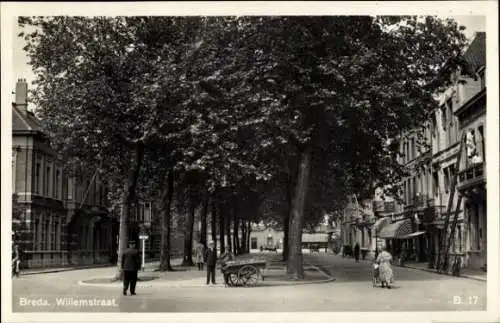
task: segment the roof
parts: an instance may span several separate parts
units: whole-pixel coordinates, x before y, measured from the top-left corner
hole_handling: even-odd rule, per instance
[[[25,114],[18,109],[14,104],[12,107],[12,132],[43,132],[39,120],[33,115],[32,111]]]
[[[470,68],[470,72],[474,73],[480,68],[486,65],[486,32],[478,32],[464,54],[464,59],[468,64]]]

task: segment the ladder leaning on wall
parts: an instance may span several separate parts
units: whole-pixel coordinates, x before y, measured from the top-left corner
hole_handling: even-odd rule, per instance
[[[455,232],[459,216],[462,199],[462,195],[459,193],[455,209],[452,213],[452,211],[458,178],[460,165],[466,140],[466,132],[464,131],[461,136],[459,148],[457,153],[457,157],[453,171],[453,175],[451,183],[450,192],[445,218],[444,227],[444,231],[440,241],[439,242],[439,249],[436,267],[439,272],[447,272],[450,264],[450,260],[449,257],[451,245],[455,235]]]

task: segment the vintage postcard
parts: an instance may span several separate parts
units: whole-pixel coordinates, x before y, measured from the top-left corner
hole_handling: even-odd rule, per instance
[[[2,3],[2,322],[128,321],[211,321],[322,322],[326,320],[355,321],[494,322],[499,320],[498,299],[499,194],[498,189],[498,3],[493,1],[398,2],[174,2]]]

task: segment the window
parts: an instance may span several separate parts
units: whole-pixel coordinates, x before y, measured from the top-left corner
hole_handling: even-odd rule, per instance
[[[439,179],[438,172],[433,172],[433,185],[435,197],[439,195]]]
[[[61,230],[62,220],[58,220],[56,223],[56,239],[57,237],[56,248],[57,250],[61,250],[61,234],[62,234]]]
[[[413,138],[411,138],[411,158],[409,159],[414,159],[416,157],[415,148],[415,139]]]
[[[477,148],[476,135],[474,129],[469,129],[466,134],[466,154],[467,156],[466,161],[466,165],[469,166],[469,165],[474,163],[474,160],[477,155]]]
[[[44,221],[44,228],[41,233],[42,235],[42,250],[46,250],[50,248],[49,241],[50,237],[48,233],[49,231],[50,226],[49,225],[49,221],[50,220],[46,219]]]
[[[54,187],[55,188],[54,192],[54,196],[56,199],[60,199],[60,170],[58,170],[57,169],[55,178],[56,176]]]
[[[476,250],[481,250],[481,244],[482,232],[482,228],[480,228],[479,215],[479,208],[478,204],[474,204],[474,212],[475,228],[477,231],[475,232],[479,233],[475,236],[476,248]]]
[[[267,237],[267,245],[268,247],[272,247],[273,245],[273,237]]]
[[[51,244],[50,246],[50,250],[56,250],[57,238],[57,219],[54,219],[53,217],[52,224],[50,235],[51,235],[50,240]]]
[[[70,177],[68,177],[67,180],[67,198],[68,200],[72,200],[73,198],[73,188],[72,181]]]
[[[480,81],[481,90],[482,88],[483,90],[486,86],[485,81],[486,83],[485,76],[485,69],[484,67],[477,73],[479,74],[477,74]]]
[[[35,176],[35,192],[38,194],[40,194],[41,190],[40,175],[40,169],[41,167],[40,162],[38,162],[36,163]]]
[[[465,207],[467,211],[467,224],[468,240],[468,244],[471,249],[473,249],[473,242],[474,238],[473,233],[474,229],[472,228],[472,224],[473,210],[469,203]]]
[[[40,229],[39,227],[40,223],[39,219],[35,219],[33,231],[33,237],[34,235],[33,242],[33,249],[36,250],[40,250],[40,246],[39,235]]]
[[[160,247],[161,239],[157,238],[159,239],[155,239],[154,241],[154,245],[153,249],[157,251],[157,252],[160,251]]]
[[[417,181],[416,177],[412,177],[412,183],[413,187],[412,188],[413,192],[412,196],[412,200],[414,200],[414,198],[417,192]]]
[[[447,117],[446,113],[447,109],[446,105],[444,105],[440,108],[441,114],[442,126],[443,130],[446,130],[447,121]]]
[[[48,197],[50,196],[52,185],[51,171],[51,167],[49,165],[46,170],[45,184],[45,188],[44,195]]]
[[[408,142],[404,141],[403,146],[403,163],[406,163],[407,161],[408,156],[407,155],[407,143]]]
[[[462,253],[462,227],[459,223],[457,226],[457,230],[458,240],[457,238],[458,244],[458,252]]]
[[[444,184],[445,192],[447,193],[449,192],[450,182],[449,174],[449,170],[450,169],[446,168],[443,170],[444,180]]]
[[[479,143],[478,147],[480,151],[479,152],[479,156],[484,163],[485,159],[485,149],[484,130],[484,125],[483,127],[482,125],[478,127],[478,130],[480,138],[477,139],[479,139]]]
[[[256,237],[252,237],[251,240],[251,249],[258,249],[257,244],[257,239]]]
[[[434,137],[436,136],[437,126],[437,114],[435,113],[433,113],[431,123],[431,133],[432,137]]]

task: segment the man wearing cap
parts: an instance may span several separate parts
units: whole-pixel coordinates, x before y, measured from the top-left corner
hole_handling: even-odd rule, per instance
[[[208,248],[206,251],[205,256],[207,268],[207,285],[209,285],[211,279],[212,284],[216,284],[215,279],[215,273],[217,257],[217,251],[215,250],[213,241],[211,241],[208,246]]]
[[[138,275],[138,271],[141,266],[141,260],[138,251],[135,246],[135,241],[129,241],[129,247],[124,253],[122,257],[122,261],[121,265],[124,273],[123,284],[123,295],[127,295],[127,291],[130,284],[130,291],[131,295],[136,295],[135,291],[137,280]]]

